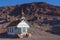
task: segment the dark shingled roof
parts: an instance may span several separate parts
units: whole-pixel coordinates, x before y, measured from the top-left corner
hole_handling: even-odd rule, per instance
[[[15,21],[14,21],[10,23],[7,27],[16,26],[17,26],[17,24],[21,21],[19,20]]]

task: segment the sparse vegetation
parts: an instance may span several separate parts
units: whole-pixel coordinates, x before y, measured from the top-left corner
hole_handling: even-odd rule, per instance
[[[12,21],[19,20],[21,17],[21,13],[22,7],[28,21],[32,23],[30,24],[38,25],[36,27],[45,31],[48,30],[52,29],[50,28],[54,26],[52,25],[60,25],[60,8],[59,10],[60,7],[58,7],[51,5],[48,4],[43,2],[39,2],[41,3],[32,3],[20,5],[12,6],[6,7],[8,6],[4,7],[1,7],[0,10],[0,21],[1,19],[7,21],[5,22],[0,22],[0,25],[4,24],[5,26],[5,23],[8,23]],[[0,27],[2,27],[1,25]],[[1,32],[1,31],[0,30],[0,32]]]

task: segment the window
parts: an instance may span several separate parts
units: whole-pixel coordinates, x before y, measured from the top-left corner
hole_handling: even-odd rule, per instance
[[[16,34],[20,34],[21,32],[21,28],[17,28],[16,30]]]
[[[8,31],[9,29],[9,32],[13,32],[13,27],[9,27]]]
[[[27,28],[25,27],[23,27],[21,31],[22,31],[22,34],[25,34],[27,32]]]
[[[11,33],[15,31],[15,28],[13,27],[9,27],[8,30],[8,32],[12,32]]]
[[[23,32],[26,32],[26,28],[24,26],[23,28]]]

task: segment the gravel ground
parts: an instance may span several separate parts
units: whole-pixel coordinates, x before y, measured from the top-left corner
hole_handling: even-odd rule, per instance
[[[51,34],[46,32],[42,31],[41,30],[34,27],[31,27],[29,31],[30,33],[31,31],[32,37],[28,37],[27,39],[27,37],[22,39],[18,38],[0,38],[0,40],[60,40],[60,36],[58,35]]]

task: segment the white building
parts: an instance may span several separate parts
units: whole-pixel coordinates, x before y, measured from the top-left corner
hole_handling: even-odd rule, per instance
[[[11,35],[20,34],[26,34],[28,30],[29,26],[30,27],[26,19],[25,20],[25,16],[22,10],[22,15],[21,20],[15,21],[10,24],[9,25],[7,28],[7,33]]]

